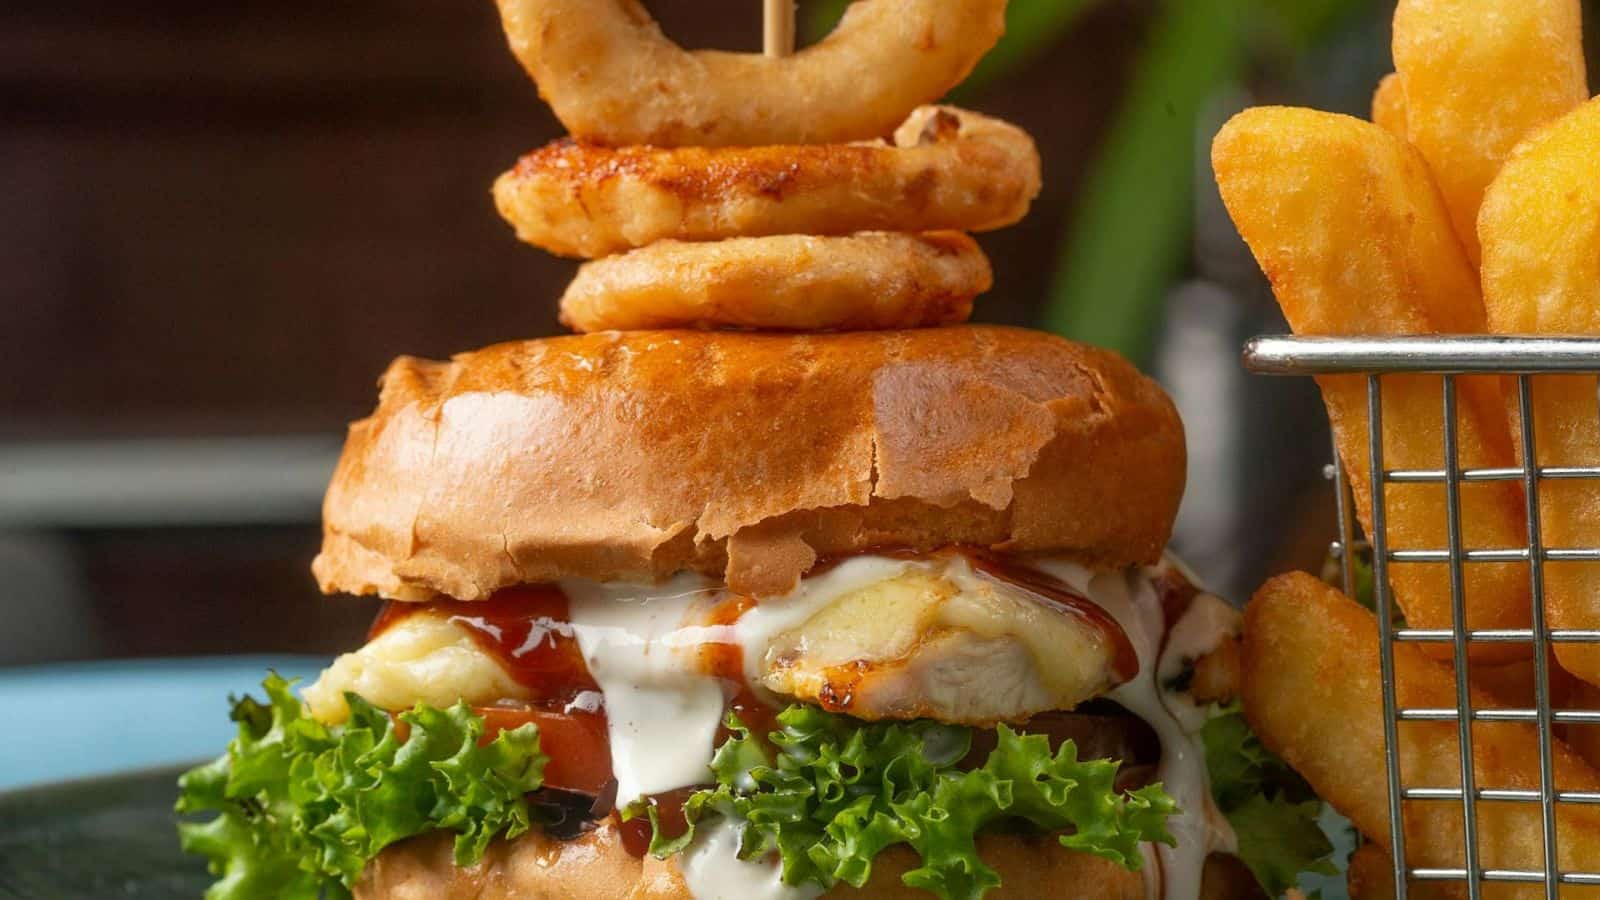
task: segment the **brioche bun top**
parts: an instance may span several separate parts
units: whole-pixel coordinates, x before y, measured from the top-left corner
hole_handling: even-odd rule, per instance
[[[324,503],[324,542],[313,568],[323,590],[411,600],[480,599],[507,585],[565,579],[654,580],[688,568],[723,577],[734,590],[758,596],[787,591],[819,557],[885,547],[928,549],[960,542],[1022,554],[1052,554],[1107,568],[1155,561],[1167,541],[1185,478],[1184,432],[1171,402],[1157,385],[1115,354],[1037,332],[1003,327],[957,327],[801,336],[698,331],[610,332],[499,344],[440,363],[401,356],[384,373],[378,410],[352,426]]]

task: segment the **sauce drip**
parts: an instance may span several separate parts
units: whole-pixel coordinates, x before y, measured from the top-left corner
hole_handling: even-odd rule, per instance
[[[1041,599],[1096,631],[1110,646],[1112,657],[1112,672],[1121,681],[1126,682],[1138,674],[1140,666],[1137,652],[1122,625],[1108,612],[1061,580],[1045,572],[985,549],[966,546],[956,546],[942,552],[955,554],[965,558],[974,571],[983,576],[1021,589]]]
[[[737,642],[712,640],[698,648],[700,670],[722,682],[727,711],[736,715],[753,736],[766,744],[769,733],[777,729],[777,710],[762,699],[748,683],[745,676],[743,648]],[[656,811],[664,836],[670,838],[680,836],[688,827],[683,811],[688,798],[704,786],[691,786],[649,797],[647,801]],[[733,625],[758,602],[746,595],[729,594],[706,613],[702,623],[713,628]],[[642,858],[648,851],[653,829],[648,816],[640,815],[626,822],[617,821],[623,847],[635,858]],[[716,740],[718,746],[735,735],[725,726],[719,729]]]
[[[1161,604],[1166,621],[1173,624],[1180,619],[1201,591],[1176,566],[1168,564],[1158,567],[1152,573],[1151,584]]]
[[[535,694],[534,707],[479,707],[474,710],[486,719],[485,743],[501,731],[531,721],[541,726],[541,737],[550,760],[546,768],[547,781],[562,789],[601,796],[609,786],[614,791],[604,710],[574,709],[586,692],[598,692],[571,628],[569,600],[558,585],[529,585],[503,589],[484,601],[468,602],[442,598],[428,603],[388,602],[368,630],[369,641],[413,615],[437,615],[461,627],[518,682]],[[698,648],[701,669],[721,682],[728,709],[762,740],[776,727],[776,711],[746,683],[742,648],[735,642],[709,642]],[[649,797],[668,836],[677,836],[687,828],[682,806],[699,785]],[[729,595],[710,610],[704,625],[729,627],[757,602],[750,597]],[[619,825],[625,848],[637,858],[646,854],[652,833],[649,818],[643,815]],[[724,727],[717,736],[717,745],[733,735]],[[603,816],[611,807],[609,800],[593,813]]]
[[[848,553],[830,555],[820,558],[806,574],[807,579],[826,572],[851,558],[868,555],[908,560],[924,560],[941,556],[958,556],[964,559],[977,574],[1021,589],[1090,627],[1106,640],[1112,652],[1112,671],[1119,681],[1125,682],[1136,676],[1139,670],[1138,656],[1126,632],[1114,616],[1061,580],[1025,562],[984,547],[957,544],[930,551],[906,547],[874,547]],[[1187,582],[1177,575],[1174,584]]]
[[[423,613],[442,617],[466,630],[485,652],[497,659],[509,676],[532,692],[538,702],[567,703],[583,692],[598,689],[586,666],[569,622],[569,604],[566,595],[556,585],[526,585],[502,589],[484,601],[466,602],[443,598],[428,603],[388,602],[369,629],[369,641],[409,616]]]
[[[700,663],[702,670],[722,682],[728,712],[734,713],[753,735],[765,742],[769,733],[777,729],[776,715],[778,711],[758,695],[746,679],[742,646],[732,642],[711,642],[700,646]],[[744,595],[729,595],[710,610],[705,623],[711,626],[731,626],[758,603],[755,599]],[[725,726],[718,732],[718,744],[733,735]]]
[[[467,602],[444,598],[427,603],[388,602],[371,626],[369,641],[413,614],[438,615],[464,629],[481,648],[500,662],[507,673],[535,696],[530,710],[479,708],[497,727],[513,727],[542,710],[565,710],[561,718],[572,735],[572,746],[552,755],[550,770],[562,776],[555,787],[587,794],[615,790],[615,777],[601,779],[611,768],[604,709],[574,709],[574,700],[599,689],[588,669],[570,621],[571,608],[566,594],[557,585],[528,585],[502,589],[483,601]],[[1125,681],[1139,673],[1138,656],[1128,635],[1111,614],[1061,580],[1024,563],[979,547],[953,546],[929,554],[908,549],[872,550],[861,553],[907,559],[960,555],[979,576],[1015,587],[1097,631],[1111,648],[1113,674]],[[777,728],[777,710],[747,682],[743,647],[732,638],[705,642],[698,649],[700,671],[721,681],[726,707],[763,741]],[[649,797],[667,837],[680,835],[687,826],[683,816],[684,803],[700,786],[690,786]],[[729,593],[710,609],[696,625],[730,627],[758,604],[754,598]],[[647,815],[619,824],[624,848],[637,858],[647,853],[652,829]],[[1134,746],[1110,748],[1132,751],[1116,755],[1132,763],[1148,754],[1146,736],[1133,729],[1124,739]],[[1043,715],[1032,725],[1059,740],[1077,730]],[[974,732],[975,756],[984,756],[994,737],[990,730]],[[565,766],[554,757],[575,751],[589,759],[582,765]],[[824,559],[807,576],[815,576],[850,557]],[[725,727],[717,734],[717,745],[732,736]],[[607,802],[593,807],[593,815],[603,815]]]

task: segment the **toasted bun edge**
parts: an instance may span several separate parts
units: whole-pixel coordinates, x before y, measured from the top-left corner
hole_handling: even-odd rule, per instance
[[[734,590],[759,596],[785,592],[821,557],[885,547],[928,549],[961,542],[1024,555],[1051,554],[1106,568],[1155,562],[1165,545],[1183,488],[1186,461],[1182,427],[1172,403],[1156,384],[1117,355],[1042,333],[990,325],[797,336],[716,332],[605,332],[497,345],[440,363],[401,356],[385,372],[378,410],[353,425],[324,502],[324,546],[312,567],[323,590],[410,600],[483,598],[504,586],[569,578],[650,581],[688,568],[723,577]]]

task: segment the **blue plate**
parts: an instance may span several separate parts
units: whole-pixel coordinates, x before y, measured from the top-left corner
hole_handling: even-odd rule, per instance
[[[271,667],[287,678],[313,679],[327,662],[326,658],[243,656],[168,660],[114,661],[0,669],[0,790],[41,783],[189,762],[219,755],[237,728],[228,718],[228,696],[255,691]]]

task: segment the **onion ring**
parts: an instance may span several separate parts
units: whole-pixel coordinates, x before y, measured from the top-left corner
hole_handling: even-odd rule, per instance
[[[915,106],[933,101],[960,82],[1003,33],[1005,0],[858,0],[849,7],[835,31],[819,43],[784,57],[707,50],[686,51],[668,38],[637,0],[498,0],[502,23],[511,48],[559,119],[575,137],[608,145],[712,146],[847,142],[882,137]]]
[[[867,233],[841,237],[797,235],[731,239],[713,243],[660,242],[632,252],[583,264],[561,300],[561,322],[577,332],[718,327],[799,331],[896,329],[965,322],[975,296],[991,287],[992,275],[987,258],[970,237],[957,231],[921,234]]]
[[[524,241],[558,254],[594,258],[668,239],[699,241],[781,234],[844,235],[863,231],[990,230],[1012,224],[1024,216],[1040,187],[1040,160],[1032,139],[1023,130],[994,118],[948,107],[927,106],[914,111],[894,134],[894,142],[737,148],[608,148],[560,140],[528,155],[494,183],[497,208]]]

